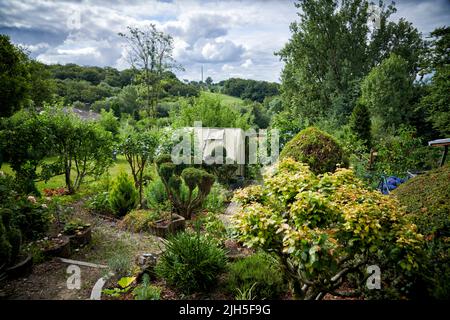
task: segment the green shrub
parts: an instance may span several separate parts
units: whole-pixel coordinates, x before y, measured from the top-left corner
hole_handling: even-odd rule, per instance
[[[450,166],[448,164],[440,168],[426,173],[409,180],[394,190],[392,194],[399,199],[400,203],[406,207],[407,214],[418,227],[418,229],[425,237],[424,249],[425,253],[421,262],[419,263],[420,267],[414,275],[413,284],[416,288],[421,286],[425,287],[426,292],[410,292],[422,299],[424,294],[439,299],[450,299],[450,248],[449,244],[450,234],[450,221],[449,217],[450,209]]]
[[[195,222],[200,224],[202,228],[205,235],[210,237],[218,242],[219,245],[225,241],[227,237],[227,230],[223,221],[218,218],[217,213],[213,212],[209,212],[204,215],[202,214],[197,216]]]
[[[109,198],[109,193],[108,191],[104,191],[96,194],[89,199],[86,204],[87,208],[93,211],[98,213],[105,214],[112,213],[112,210]]]
[[[12,202],[14,202],[14,195],[16,195],[16,193],[14,189],[14,178],[11,176],[6,174],[1,171],[0,172],[0,201],[1,207],[6,207],[4,208],[10,207]]]
[[[0,219],[0,266],[0,270],[8,264],[11,258],[11,255],[12,247],[9,241],[7,234],[6,229],[2,221],[2,219]]]
[[[133,267],[133,258],[129,252],[120,251],[108,258],[107,263],[108,266],[113,273],[119,278],[127,276],[131,271]]]
[[[157,287],[150,284],[150,277],[148,274],[144,274],[143,277],[143,283],[136,287],[133,291],[134,297],[135,295],[135,300],[160,300],[161,293],[161,289]]]
[[[366,105],[359,102],[354,108],[350,118],[350,127],[352,131],[365,146],[370,150],[371,144],[371,123],[370,114]]]
[[[290,141],[286,145],[280,153],[280,159],[293,158],[294,160],[308,164],[311,170],[316,174],[328,172],[334,172],[337,166],[345,167],[348,166],[347,160],[341,147],[338,143],[332,136],[313,127],[309,127],[300,132]]]
[[[214,183],[212,187],[210,192],[206,198],[203,205],[204,208],[211,212],[222,212],[224,208],[226,200],[227,200],[227,191],[222,185],[218,183]]]
[[[375,160],[375,170],[380,173],[391,175],[405,176],[407,170],[428,170],[436,166],[439,155],[437,148],[430,148],[423,145],[422,138],[418,137],[414,128],[407,126],[400,126],[395,132],[395,134],[386,134],[374,146],[377,151],[377,156]]]
[[[131,231],[136,232],[145,231],[149,229],[149,227],[153,225],[155,221],[162,218],[162,214],[160,212],[152,210],[132,210],[124,217],[120,223],[121,227]]]
[[[16,200],[11,208],[13,212],[12,219],[13,224],[19,228],[25,240],[35,240],[41,238],[48,230],[53,217],[46,204],[40,204],[34,197],[30,196],[29,197]]]
[[[237,261],[231,264],[230,265],[226,280],[228,291],[236,295],[243,292],[249,292],[251,288],[252,297],[258,299],[272,299],[279,298],[286,288],[283,279],[283,273],[279,263],[274,257],[266,253],[260,252]]]
[[[170,238],[166,243],[166,250],[161,256],[155,270],[158,275],[166,280],[171,285],[175,286],[183,292],[188,294],[192,292],[209,290],[215,284],[218,276],[225,269],[226,263],[226,256],[224,251],[216,245],[213,240],[198,233],[194,234],[192,233],[182,232]]]
[[[4,267],[14,263],[20,252],[22,241],[22,235],[19,229],[15,227],[12,221],[12,216],[13,212],[9,209],[1,209],[0,214],[0,267],[1,270]]]
[[[213,149],[210,155],[206,157],[205,161],[212,164],[206,164],[206,163],[202,165],[202,169],[203,169],[217,177],[218,182],[225,184],[229,184],[233,182],[236,171],[238,169],[238,165],[233,162],[232,159],[227,158],[226,154],[226,149],[223,147],[218,147]],[[219,151],[221,151],[221,160],[219,157]]]
[[[134,186],[134,184],[125,172],[122,172],[117,178],[112,187],[109,200],[111,207],[115,214],[119,216],[123,216],[136,207],[138,198],[138,194]]]

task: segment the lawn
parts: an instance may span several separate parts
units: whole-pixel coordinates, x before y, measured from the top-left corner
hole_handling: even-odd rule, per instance
[[[233,106],[239,105],[243,105],[244,103],[244,101],[242,99],[231,96],[224,94],[211,92],[203,91],[201,94],[206,96],[209,97],[219,98],[224,105]]]
[[[63,187],[65,186],[65,180],[64,175],[60,175],[53,177],[47,182],[43,181],[39,181],[36,183],[38,190],[42,192],[45,189],[51,189]],[[112,179],[116,177],[121,171],[125,171],[131,175],[131,171],[127,161],[124,156],[120,155],[117,158],[117,159],[113,165],[109,169],[109,173]],[[7,174],[14,175],[14,172],[8,163],[3,163],[0,170]],[[97,180],[93,177],[87,177],[85,181],[85,186]],[[55,159],[50,158],[44,161],[49,163]],[[40,168],[38,168],[37,172],[40,173]],[[75,174],[73,171],[73,178],[75,178]]]

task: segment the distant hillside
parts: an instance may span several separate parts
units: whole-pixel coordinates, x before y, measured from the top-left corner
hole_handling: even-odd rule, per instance
[[[262,103],[266,97],[270,97],[275,96],[279,94],[279,84],[265,81],[260,81],[248,79],[232,78],[219,82],[218,84],[221,88],[220,92],[231,96],[238,97],[242,99],[247,99],[258,102]]]
[[[224,105],[233,106],[240,105],[240,106],[244,105],[244,101],[242,99],[225,94],[221,93],[217,93],[213,92],[204,91],[200,94],[210,97],[219,98]]]

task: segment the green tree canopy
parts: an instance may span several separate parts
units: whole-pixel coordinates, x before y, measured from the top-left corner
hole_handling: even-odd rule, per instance
[[[388,18],[395,10],[394,5],[384,6],[381,2],[378,6],[379,16],[377,26],[370,28],[371,16],[369,2],[365,0],[340,1],[336,0],[301,0],[296,3],[301,20],[291,24],[292,37],[283,49],[278,53],[286,65],[282,74],[282,92],[285,109],[294,115],[293,118],[300,122],[307,120],[312,123],[325,117],[335,116],[341,124],[346,122],[353,109],[359,94],[360,82],[372,68],[394,52],[406,59],[410,69],[415,69],[420,51],[423,46],[423,42],[417,30],[404,20],[400,20],[398,23],[388,22]]]
[[[413,111],[411,107],[411,100],[413,96],[413,84],[415,75],[411,74],[408,62],[396,54],[391,54],[391,56],[383,61],[380,65],[373,68],[364,80],[361,87],[362,95],[362,101],[366,104],[373,115],[381,118],[385,127],[393,126],[397,126],[403,123],[407,123],[411,116]]]
[[[27,63],[27,56],[19,48],[12,44],[8,36],[6,35],[0,35],[0,117],[10,116],[24,104],[29,96],[30,84],[30,76]]]
[[[190,102],[185,100],[181,102],[180,110],[171,114],[174,119],[174,126],[178,127],[187,126],[194,126],[194,122],[201,121],[203,127],[234,127],[247,129],[251,126],[252,120],[251,114],[247,112],[241,113],[236,109],[221,102],[219,98],[211,97],[202,94],[199,98],[195,98]]]
[[[443,135],[450,135],[450,49],[450,27],[436,28],[431,34],[434,38],[428,54],[428,64],[425,71],[430,72],[434,72],[430,84],[426,87],[427,93],[422,99],[420,103],[422,108],[426,113],[433,127]]]

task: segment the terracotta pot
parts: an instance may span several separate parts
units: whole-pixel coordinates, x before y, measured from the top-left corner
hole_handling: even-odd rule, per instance
[[[71,246],[69,238],[70,237],[64,236],[62,238],[61,236],[62,242],[50,248],[46,249],[42,249],[43,254],[47,257],[59,257],[66,258],[70,257],[71,253]]]
[[[68,236],[69,240],[70,240],[71,248],[74,249],[78,248],[83,245],[87,245],[91,241],[92,235],[92,226],[90,226],[85,229],[80,232],[80,233]]]
[[[33,257],[30,253],[26,255],[21,257],[21,261],[10,267],[5,270],[6,274],[9,279],[13,279],[21,277],[25,277],[29,275],[32,271],[33,263]]]
[[[155,225],[149,228],[150,233],[156,236],[163,238],[167,238],[170,234],[174,234],[185,229],[185,218],[177,214],[172,214],[172,221],[168,223],[167,224],[167,220],[163,219],[155,221]]]

